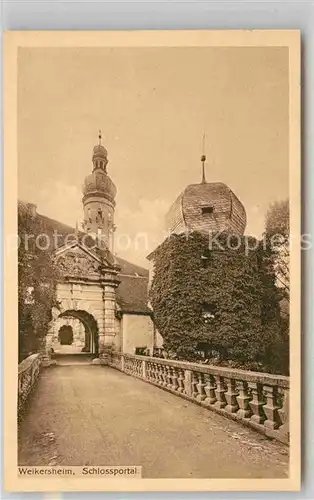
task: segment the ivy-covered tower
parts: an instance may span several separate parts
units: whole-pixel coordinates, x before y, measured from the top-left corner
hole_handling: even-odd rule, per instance
[[[113,251],[113,237],[115,228],[114,223],[114,213],[115,205],[116,187],[110,178],[107,173],[108,155],[106,148],[102,144],[102,136],[100,130],[99,135],[99,143],[93,149],[93,154],[92,158],[93,166],[92,173],[88,175],[85,179],[83,187],[83,195],[84,223],[83,221],[84,230],[92,236],[101,240],[109,250]]]

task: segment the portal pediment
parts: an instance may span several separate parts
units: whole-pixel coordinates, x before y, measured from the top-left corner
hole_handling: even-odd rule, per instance
[[[113,267],[107,262],[98,258],[90,251],[78,244],[76,244],[59,250],[54,254],[54,259],[58,269],[62,276],[72,277],[100,278]]]

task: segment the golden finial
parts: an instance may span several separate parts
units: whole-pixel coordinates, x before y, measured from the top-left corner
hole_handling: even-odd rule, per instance
[[[99,137],[98,135],[99,141],[99,145],[101,145],[102,134],[100,129],[99,131]]]

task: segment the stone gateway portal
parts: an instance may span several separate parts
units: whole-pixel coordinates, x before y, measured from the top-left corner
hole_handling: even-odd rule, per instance
[[[93,148],[92,159],[92,172],[86,176],[83,186],[83,211],[84,219],[81,225],[83,230],[75,229],[37,213],[33,205],[20,202],[19,209],[30,210],[44,225],[58,275],[56,294],[56,302],[52,312],[52,319],[46,338],[45,355],[48,363],[52,352],[90,353],[102,359],[111,349],[133,354],[138,347],[145,346],[152,355],[155,341],[155,335],[151,310],[148,306],[148,270],[117,257],[114,252],[114,235],[115,229],[114,220],[116,188],[107,173],[108,153],[103,144],[100,132],[98,144]]]

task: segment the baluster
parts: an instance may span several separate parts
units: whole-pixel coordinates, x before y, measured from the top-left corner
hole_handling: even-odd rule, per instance
[[[197,383],[198,385],[198,377],[196,373],[194,372],[192,372],[192,378],[191,382],[192,390],[192,397],[196,399],[196,398],[198,394]]]
[[[239,407],[237,402],[237,398],[238,393],[236,389],[236,382],[234,379],[230,379],[228,378],[226,382],[227,386],[227,392],[225,393],[225,397],[227,402],[227,406],[224,409],[230,413],[234,413],[238,411]]]
[[[150,362],[151,368],[151,380],[154,382],[156,382],[156,363],[152,362]]]
[[[162,381],[161,374],[161,365],[157,363],[156,366],[156,381],[158,385],[161,385],[161,379]]]
[[[214,375],[209,375],[207,379],[207,382],[204,388],[206,395],[204,402],[207,405],[213,405],[217,400],[215,392],[216,387]]]
[[[265,426],[271,429],[277,429],[279,426],[279,415],[278,413],[279,407],[277,404],[277,397],[278,395],[276,386],[272,386],[264,385],[264,393],[266,397],[266,403],[263,407],[263,410],[266,416],[266,419],[264,423]]]
[[[251,421],[257,424],[262,424],[265,420],[265,416],[263,411],[263,407],[264,403],[263,398],[262,388],[261,384],[253,382],[248,382],[248,386],[251,391],[252,397],[250,404],[249,402],[252,412]]]
[[[159,367],[159,385],[163,386],[164,382],[164,365],[160,364]]]
[[[167,368],[167,383],[166,387],[168,388],[172,388],[172,367],[168,365],[167,364],[166,370]]]
[[[282,425],[279,427],[279,431],[283,438],[284,442],[288,443],[289,441],[289,389],[287,388],[285,389],[284,390],[284,396],[282,408],[281,407],[278,411]]]
[[[205,385],[204,378],[204,374],[202,373],[198,373],[198,382],[196,386],[197,390],[197,394],[196,398],[198,401],[202,401],[205,400],[206,396],[206,394],[204,388],[206,384]]]
[[[226,390],[224,384],[224,377],[222,376],[217,376],[215,377],[216,381],[216,388],[215,392],[217,401],[216,400],[215,407],[216,407],[220,409],[224,408],[226,405],[225,394]]]
[[[175,391],[177,391],[178,387],[178,380],[177,369],[178,368],[174,367],[172,369],[172,389]]]
[[[239,394],[237,397],[239,408],[237,415],[242,418],[246,418],[250,417],[251,413],[249,402],[250,401],[250,397],[248,393],[248,385],[246,381],[239,380],[241,381],[238,381]]]
[[[148,380],[153,381],[154,381],[154,366],[151,361],[146,361],[147,369],[147,374],[146,376]]]
[[[191,397],[192,395],[192,374],[191,370],[185,369],[184,372],[184,392],[187,396]]]
[[[180,369],[178,369],[178,387],[177,392],[182,393],[184,392],[184,370]]]
[[[147,364],[146,360],[144,360],[140,362],[142,366],[141,365],[142,370],[140,371],[140,375],[143,379],[147,379],[148,378],[146,377],[149,376],[149,372],[148,375],[147,375]]]
[[[163,384],[161,384],[165,387],[166,387],[168,383],[167,372],[167,366],[165,365],[163,365],[163,372],[162,370],[163,378]]]

